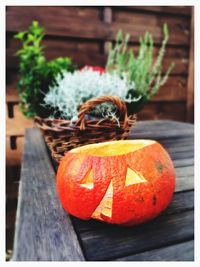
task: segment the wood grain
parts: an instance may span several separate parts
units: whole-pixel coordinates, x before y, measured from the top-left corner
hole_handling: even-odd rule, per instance
[[[165,119],[170,120],[185,121],[186,107],[184,102],[180,101],[167,102],[161,101],[157,101],[159,102],[151,102],[147,103],[143,109],[139,112],[138,113],[138,120],[160,120]]]
[[[22,153],[23,149],[24,137],[16,137],[16,141],[15,139],[16,144],[16,148],[14,149],[11,148],[11,141],[9,136],[7,137],[6,138],[6,163],[7,167],[19,166],[21,165]]]
[[[189,32],[190,18],[190,17],[176,17],[169,15],[167,15],[163,16],[159,14],[145,13],[145,17],[143,12],[139,12],[135,13],[134,16],[132,14],[133,10],[127,9],[129,10],[113,9],[113,20],[117,22],[128,23],[133,25],[144,24],[145,20],[148,21],[148,26],[150,26],[154,27],[159,25],[161,26],[165,23],[167,23],[169,29],[170,35],[173,30],[180,31],[180,30]],[[154,34],[153,31],[152,34]]]
[[[85,38],[91,39],[95,38],[101,40],[112,40],[115,38],[116,32],[120,29],[127,31],[131,34],[131,41],[138,42],[138,36],[143,35],[147,31],[153,32],[154,36],[155,43],[160,43],[162,40],[162,26],[157,20],[157,24],[152,25],[150,24],[144,24],[147,21],[143,20],[143,24],[141,22],[132,24],[133,23],[124,23],[115,21],[111,24],[101,21],[99,17],[93,18],[91,20],[85,16],[79,16],[77,21],[77,12],[71,8],[70,16],[67,15],[70,9],[69,10],[58,7],[23,7],[23,9],[20,7],[9,7],[7,10],[7,30],[13,32],[21,30],[26,30],[28,26],[33,19],[38,20],[45,27],[47,35],[63,36]],[[189,45],[189,32],[181,28],[175,28],[171,34],[169,42],[171,44],[184,44]],[[21,16],[25,16],[23,20],[18,20],[19,12]],[[55,19],[57,23],[54,23]],[[73,29],[71,26],[73,23]]]
[[[160,25],[152,26],[148,24],[144,24],[147,22],[144,19],[143,24],[131,24],[119,22],[113,22],[111,30],[111,32],[108,37],[108,39],[114,39],[119,29],[121,29],[125,32],[129,32],[131,34],[130,41],[134,42],[138,42],[138,36],[144,35],[146,31],[153,33],[154,42],[157,44],[161,43],[163,39],[163,35],[162,26],[164,25]],[[180,45],[181,43],[187,46],[189,45],[189,31],[185,31],[181,29],[177,30],[173,30],[170,34],[170,38],[168,42],[168,44],[173,45]]]
[[[21,179],[20,184],[16,226],[13,261],[54,261],[58,260],[63,261],[83,260],[84,258],[68,214],[64,212],[59,202],[55,188],[55,175],[46,151],[46,149],[40,133],[38,129],[26,130],[25,149],[21,173]]]
[[[6,179],[6,196],[9,197],[9,200],[14,200],[18,198],[18,189],[19,183],[18,181],[12,182],[8,179]]]
[[[25,117],[20,110],[18,105],[14,105],[13,112],[14,115],[13,118],[9,118],[7,115],[6,122],[6,135],[9,136],[23,136],[24,134],[25,128],[29,128],[33,127],[33,120]]]
[[[120,228],[116,226],[110,226],[106,228],[100,229],[96,229],[93,231],[85,232],[81,234],[81,238],[84,246],[87,259],[96,261],[99,260],[111,260],[118,257],[129,254],[133,254],[141,252],[147,250],[158,248],[162,246],[167,246],[187,240],[192,240],[194,236],[194,222],[193,211],[186,211],[179,214],[175,214],[172,216],[165,216],[155,219],[147,224],[135,227],[129,228]]]
[[[121,258],[115,260],[117,261],[194,261],[194,241],[188,241],[182,243],[153,250],[128,256]]]
[[[189,63],[188,76],[187,93],[187,113],[186,117],[187,121],[192,122],[194,122],[194,6],[192,9],[191,25],[190,34],[190,46]]]
[[[19,96],[16,86],[16,81],[12,84],[10,84],[6,86],[6,103],[18,103],[20,99],[19,100]]]
[[[91,39],[95,38],[98,39],[102,39],[106,38],[110,35],[109,30],[106,26],[106,24],[98,23],[100,20],[99,16],[90,18],[90,15],[85,14],[85,16],[77,16],[76,10],[72,8],[52,7],[27,7],[20,8],[22,7],[8,7],[7,12],[7,30],[11,32],[15,32],[21,30],[26,30],[30,24],[32,20],[37,20],[45,29],[47,35],[62,36],[75,37]],[[18,19],[19,15],[24,17],[22,21]],[[67,15],[70,13],[70,16]]]
[[[122,10],[122,9],[134,11],[142,11],[146,13],[147,12],[151,12],[160,14],[161,16],[164,14],[168,14],[178,16],[190,16],[191,12],[191,6],[116,6],[113,8]]]
[[[53,59],[57,57],[66,57],[66,56],[70,57],[77,66],[81,67],[84,65],[105,65],[106,59],[105,55],[100,54],[100,43],[96,41],[73,40],[69,39],[56,39],[52,38],[47,38],[42,42],[45,47],[45,55],[48,60]],[[20,42],[16,40],[13,40],[12,36],[8,37],[9,44],[6,50],[7,58],[7,68],[14,70],[18,68],[19,63],[18,59],[15,55],[16,51],[20,48]]]
[[[45,54],[48,60],[61,56],[69,56],[76,63],[79,68],[86,64],[106,66],[105,65],[107,58],[107,49],[105,49],[103,55],[101,52],[101,42],[94,40],[87,40],[64,38],[46,37],[43,42],[45,49]],[[164,58],[163,63],[163,72],[167,72],[166,71],[168,67],[171,62],[175,62],[175,66],[172,73],[174,75],[186,75],[188,72],[188,59],[189,57],[188,52],[188,48],[182,47],[178,49],[174,47],[167,47]],[[18,59],[15,55],[16,51],[20,49],[20,42],[14,39],[12,34],[7,34],[7,46],[6,50],[7,68],[13,70],[18,68]],[[130,44],[129,47],[134,50],[135,54],[138,55],[139,46],[136,44]],[[160,47],[155,47],[154,61],[158,54],[158,48]],[[108,40],[104,43],[108,44]],[[104,46],[107,48],[107,45]]]
[[[154,96],[151,101],[186,101],[186,88],[187,80],[185,77],[181,76],[177,76],[175,77],[169,77],[168,81],[164,84]]]
[[[138,121],[134,127],[131,130],[130,134],[129,139],[152,139],[160,142],[165,144],[165,146],[168,144],[176,147],[181,145],[184,146],[188,144],[194,144],[194,125],[187,123],[183,123],[174,121],[164,120],[158,120],[156,121],[150,120],[148,121]]]

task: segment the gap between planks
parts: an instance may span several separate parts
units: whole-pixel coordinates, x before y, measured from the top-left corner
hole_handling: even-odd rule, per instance
[[[43,140],[41,134],[38,129],[31,129],[26,131],[25,146],[22,165],[21,178],[19,192],[19,198],[17,212],[16,228],[15,235],[13,260],[16,261],[44,260],[53,261],[57,260],[78,261],[84,260],[84,257],[68,214],[63,210],[58,199],[55,187],[55,174],[46,151],[46,148]]]
[[[130,228],[121,228],[119,232],[119,227],[110,226],[110,227],[98,229],[95,229],[95,231],[86,232],[82,233],[82,241],[84,245],[87,259],[90,260],[108,260],[113,259],[119,257],[123,257],[124,253],[129,254],[133,254],[142,252],[146,250],[150,250],[158,248],[162,246],[167,246],[182,242],[186,240],[191,240],[194,236],[194,215],[193,210],[189,211],[191,210],[176,214],[170,217],[163,216],[162,218],[157,218],[148,223]]]
[[[148,251],[146,251],[132,255],[127,255],[121,258],[115,259],[113,260],[116,261],[194,261],[194,240],[191,240],[183,242],[169,246],[165,246],[161,248],[155,249]]]

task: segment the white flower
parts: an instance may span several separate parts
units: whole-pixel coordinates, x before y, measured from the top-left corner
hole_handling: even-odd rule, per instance
[[[60,112],[61,117],[71,120],[71,121],[77,119],[77,113],[79,106],[89,99],[100,96],[104,95],[108,95],[117,96],[124,100],[126,100],[127,93],[130,89],[135,90],[135,83],[128,81],[128,80],[125,74],[121,77],[114,73],[105,73],[101,74],[98,72],[90,70],[86,70],[84,71],[76,71],[73,73],[68,72],[64,73],[62,79],[60,76],[57,78],[57,82],[58,86],[51,87],[49,91],[45,96],[44,101],[46,105],[53,108]],[[109,110],[107,115],[111,113]]]

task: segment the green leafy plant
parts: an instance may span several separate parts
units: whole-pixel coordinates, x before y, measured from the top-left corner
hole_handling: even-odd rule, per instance
[[[30,117],[39,116],[44,117],[49,115],[49,111],[43,104],[43,100],[50,87],[56,84],[56,78],[58,74],[62,75],[63,71],[73,71],[72,61],[67,57],[60,57],[50,61],[47,61],[44,55],[44,46],[41,45],[44,35],[44,29],[40,27],[37,21],[33,21],[27,31],[17,33],[14,37],[22,42],[22,48],[18,50],[16,54],[19,58],[20,61],[19,66],[19,72],[21,77],[18,83],[18,87],[21,104],[20,103],[21,110],[25,116]]]
[[[152,35],[147,31],[144,36],[140,38],[140,44],[139,49],[138,56],[135,55],[132,49],[128,48],[128,42],[130,38],[130,34],[123,35],[122,31],[119,31],[116,37],[116,42],[114,46],[110,42],[108,57],[106,67],[107,72],[115,72],[121,75],[126,72],[129,80],[135,82],[135,90],[131,90],[127,93],[130,100],[128,104],[127,104],[131,110],[131,112],[136,112],[140,110],[145,104],[159,89],[167,81],[168,77],[174,66],[174,63],[171,63],[167,70],[165,75],[162,74],[162,63],[165,52],[166,47],[169,37],[168,27],[164,23],[163,29],[163,33],[164,37],[157,57],[153,63],[154,48],[154,44]],[[137,99],[139,100],[132,105],[132,99]]]

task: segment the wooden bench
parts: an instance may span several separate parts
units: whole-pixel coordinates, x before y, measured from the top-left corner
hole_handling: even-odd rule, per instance
[[[93,220],[87,221],[83,221],[69,215],[62,208],[57,196],[55,185],[55,172],[45,144],[39,130],[35,128],[26,130],[20,183],[14,244],[14,252],[12,260],[17,261],[99,261],[103,260],[110,261],[194,261],[194,182],[193,178],[194,174],[194,129],[192,124],[170,121],[145,121],[143,122],[138,122],[130,135],[130,139],[134,139],[145,138],[157,140],[167,149],[175,165],[177,177],[177,183],[175,193],[172,202],[165,212],[155,219],[150,222],[138,226],[127,228],[109,225]]]

